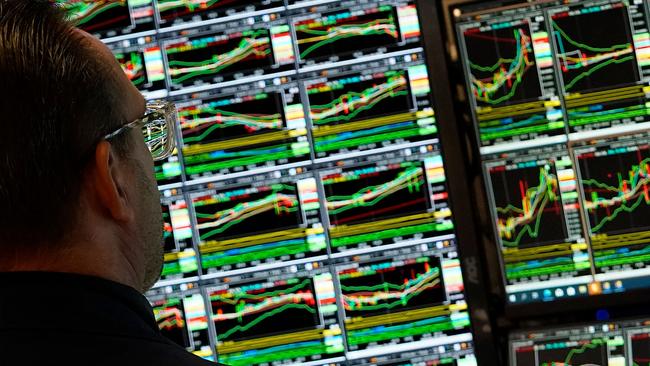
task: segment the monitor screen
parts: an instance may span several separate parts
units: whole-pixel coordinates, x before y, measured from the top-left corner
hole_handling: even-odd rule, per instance
[[[584,1],[544,1],[495,2],[462,7],[454,10],[460,58],[463,66],[476,146],[480,156],[494,234],[495,248],[499,254],[502,276],[508,303],[517,304],[619,292],[650,286],[647,251],[650,240],[647,236],[646,164],[650,123],[650,78],[648,56],[650,37],[648,30],[649,2],[612,0]]]
[[[518,331],[510,334],[509,349],[509,366],[575,365],[609,365],[613,366],[636,365],[647,365],[650,361],[648,352],[650,344],[650,321],[644,319],[640,320],[628,320],[613,322],[585,324],[558,328],[539,329]]]
[[[204,358],[232,365],[477,365],[443,156],[418,10],[413,0],[315,1],[311,0],[209,1],[128,1],[114,2],[65,1],[80,27],[100,37],[113,52],[129,78],[148,99],[166,98],[178,105],[177,148],[171,157],[155,166],[165,224],[164,239],[165,254],[162,278],[148,294],[161,331],[179,345]]]

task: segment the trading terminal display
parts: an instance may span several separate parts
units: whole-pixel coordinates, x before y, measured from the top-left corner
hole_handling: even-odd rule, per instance
[[[445,170],[438,134],[436,110],[415,1],[402,0],[332,1],[261,0],[257,1],[133,0],[116,2],[70,1],[66,3],[76,24],[104,40],[130,79],[148,99],[166,98],[179,108],[177,150],[168,160],[155,164],[164,221],[164,259],[162,279],[148,294],[161,332],[178,344],[203,358],[231,365],[403,365],[412,364],[473,366],[477,364]]]
[[[650,128],[650,76],[648,72],[650,45],[648,1],[567,1],[494,2],[492,6],[459,8],[455,13],[460,58],[463,66],[475,136],[480,156],[507,301],[514,304],[620,292],[648,287],[648,251],[650,247],[647,192],[648,132]]]
[[[584,237],[578,201],[575,170],[568,151],[561,146],[504,154],[487,161],[484,166],[490,195],[489,200],[497,229],[496,234],[507,288],[511,301],[542,300],[554,299],[556,291],[571,293],[585,293],[591,280],[591,265],[588,246]]]

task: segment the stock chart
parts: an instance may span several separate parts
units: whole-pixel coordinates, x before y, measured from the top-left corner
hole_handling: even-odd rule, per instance
[[[647,159],[647,140],[650,129],[650,111],[647,96],[650,90],[648,17],[650,10],[646,2],[568,0],[524,3],[510,7],[496,2],[477,11],[456,9],[456,27],[459,44],[459,58],[464,70],[472,121],[475,127],[475,141],[479,153],[505,291],[509,303],[524,303],[620,292],[647,287],[648,240]]]
[[[279,86],[270,86],[260,89],[258,84],[250,85],[251,89],[235,94],[222,95],[208,92],[182,97],[177,100],[183,145],[184,171],[188,179],[192,179],[268,165],[273,162],[277,164],[298,162],[309,159],[311,150],[307,137],[305,114],[297,83],[287,81]]]
[[[490,202],[493,209],[497,239],[499,243],[507,289],[512,300],[528,299],[549,300],[555,296],[555,291],[530,286],[530,282],[553,281],[557,289],[579,291],[579,286],[588,283],[591,266],[587,243],[585,242],[578,205],[577,178],[571,159],[567,151],[560,149],[538,154],[514,154],[486,162],[485,166],[490,192]]]
[[[647,171],[650,160],[650,147],[642,139],[619,143],[613,146],[599,146],[578,150],[576,155],[580,165],[581,180],[585,203],[584,208],[588,218],[589,232],[592,239],[594,262],[599,272],[613,271],[633,267],[638,268],[648,263],[648,250],[650,250],[650,243],[647,232],[650,227],[647,217],[650,202],[647,184],[648,175]]]
[[[227,0],[130,0],[114,2],[64,1],[76,25],[103,39],[128,77],[147,99],[165,98],[174,102],[178,108],[177,149],[169,159],[155,164],[163,215],[164,266],[161,279],[148,294],[160,330],[173,342],[203,358],[231,365],[354,365],[418,363],[475,366],[473,337],[438,131],[434,99],[416,2],[407,0],[370,0],[361,2],[282,0],[231,1]]]
[[[245,279],[239,276],[224,279],[207,288],[212,314],[211,318],[215,325],[217,336],[217,350],[220,356],[220,360],[230,365],[248,365],[267,364],[279,361],[316,361],[323,357],[332,357],[341,356],[344,350],[342,334],[337,317],[337,302],[334,296],[334,287],[332,275],[320,262],[313,262],[291,269],[282,269],[275,272],[270,276],[262,274]]]
[[[481,146],[504,144],[541,137],[556,136],[563,133],[564,127],[563,113],[555,92],[555,80],[548,77],[552,67],[548,35],[544,24],[532,19],[524,18],[508,22],[508,28],[501,25],[473,25],[463,29],[462,39],[464,46],[468,81],[472,98],[474,102],[478,135]]]
[[[395,159],[395,163],[387,165],[374,163],[370,165],[364,165],[354,160],[349,169],[341,168],[329,169],[321,171],[321,181],[324,191],[324,204],[328,214],[330,245],[334,251],[343,252],[357,248],[394,243],[410,239],[420,240],[427,237],[433,237],[452,233],[454,223],[450,220],[451,212],[447,201],[448,195],[444,187],[445,177],[440,154],[420,161],[397,162],[402,159]]]

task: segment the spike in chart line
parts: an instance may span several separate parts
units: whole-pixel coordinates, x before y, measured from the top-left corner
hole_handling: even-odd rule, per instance
[[[488,55],[494,54],[498,59],[494,64],[482,65],[474,61],[468,61],[471,74],[471,86],[472,92],[478,104],[495,107],[520,102],[524,100],[538,98],[541,92],[539,79],[537,75],[533,43],[527,27],[517,27],[509,29],[482,33],[474,31],[465,33],[466,42],[470,60],[483,60]],[[491,46],[488,42],[492,42]]]
[[[560,196],[558,179],[552,167],[547,165],[537,168],[520,169],[514,172],[496,171],[491,172],[494,189],[505,189],[505,191],[494,192],[497,203],[496,211],[497,217],[496,223],[498,232],[504,247],[518,247],[542,244],[539,241],[553,241],[562,242],[566,238],[562,230],[564,222]],[[511,202],[508,195],[515,192],[519,194],[520,200],[520,206],[509,203],[503,206],[499,206],[500,203]],[[533,171],[537,171],[537,177],[533,176]],[[531,186],[529,182],[537,182]],[[519,178],[516,174],[523,174]]]

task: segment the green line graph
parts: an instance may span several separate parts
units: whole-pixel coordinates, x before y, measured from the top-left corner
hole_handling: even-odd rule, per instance
[[[63,4],[70,18],[76,26],[84,26],[98,16],[114,8],[126,8],[126,1],[75,1],[77,2],[59,0],[58,2]]]
[[[440,270],[436,267],[430,267],[427,265],[425,272],[417,275],[416,278],[406,281],[402,284],[397,284],[386,282],[375,285],[367,286],[350,286],[343,284],[343,278],[341,285],[343,296],[344,306],[346,310],[351,311],[359,310],[364,311],[370,311],[383,309],[388,310],[398,307],[402,307],[407,305],[411,299],[420,295],[426,290],[440,285]]]
[[[581,345],[577,348],[573,348],[568,352],[566,356],[563,360],[559,362],[555,361],[549,362],[544,362],[540,364],[543,366],[571,365],[573,365],[573,360],[577,355],[581,355],[591,350],[593,350],[606,344],[606,342],[601,339],[592,339],[589,343],[585,343]]]
[[[218,130],[225,129],[230,127],[241,126],[252,132],[267,129],[282,129],[284,123],[282,117],[281,113],[264,114],[260,113],[239,113],[206,106],[191,109],[187,109],[179,111],[179,116],[183,130],[183,141],[186,143],[199,143]],[[208,115],[205,117],[200,117],[203,115]]]
[[[224,53],[214,54],[209,60],[192,61],[178,60],[176,55],[195,50],[209,48],[215,40],[209,39],[205,39],[194,41],[188,46],[175,46],[167,47],[165,51],[170,59],[168,63],[170,75],[174,83],[181,83],[198,76],[218,73],[238,63],[251,57],[258,58],[263,58],[271,55],[270,42],[270,38],[266,29],[244,32],[242,38],[236,46],[230,51]]]
[[[315,105],[310,105],[310,114],[314,123],[320,125],[336,122],[352,120],[361,113],[371,109],[383,100],[399,97],[408,96],[409,92],[405,75],[403,73],[389,78],[386,82],[369,87],[360,92],[356,92],[352,91],[341,95],[327,104]]]
[[[218,330],[218,337],[220,341],[231,339],[237,333],[244,333],[259,325],[266,320],[274,317],[283,315],[284,319],[306,315],[313,320],[317,312],[317,308],[313,285],[311,278],[291,278],[288,284],[274,284],[268,287],[272,283],[255,286],[232,289],[228,292],[211,294],[210,299],[212,306],[212,318]],[[301,328],[305,326],[297,320],[296,324],[287,325]],[[269,327],[277,327],[281,324],[267,323]],[[270,328],[264,332],[275,333]],[[275,286],[286,287],[281,289]]]
[[[285,289],[265,292],[258,294],[251,294],[247,292],[237,292],[235,297],[234,295],[231,299],[228,297],[221,295],[210,295],[211,300],[219,301],[233,305],[238,304],[240,299],[252,299],[256,300],[271,297],[276,297],[283,294],[296,292],[301,289],[307,288],[311,282],[311,279],[306,278],[299,282],[295,286]],[[296,280],[289,280],[293,282],[296,282]]]
[[[591,232],[596,233],[600,232],[606,225],[615,221],[621,213],[631,213],[635,211],[643,204],[650,207],[650,193],[648,187],[650,180],[649,170],[650,158],[642,159],[638,164],[632,165],[625,178],[621,172],[613,174],[617,177],[618,183],[616,187],[593,178],[582,179],[582,184],[585,189],[585,194],[587,199],[585,204],[587,209],[590,213],[592,225]],[[596,210],[605,210],[606,215],[600,219],[597,215]],[[598,174],[607,176],[612,174],[610,172]],[[607,194],[603,197],[603,192]]]
[[[316,315],[316,310],[311,306],[304,304],[298,304],[290,303],[269,311],[263,313],[258,317],[244,325],[238,325],[225,332],[219,334],[219,340],[227,339],[235,333],[240,332],[244,332],[248,330],[257,325],[266,319],[288,310],[293,309],[303,310]]]
[[[496,211],[498,216],[497,223],[498,232],[503,245],[507,247],[519,247],[524,237],[527,236],[533,240],[537,240],[542,233],[541,228],[545,212],[550,209],[559,211],[560,200],[559,193],[559,184],[557,176],[550,171],[550,167],[543,166],[538,168],[538,182],[535,186],[528,188],[528,183],[522,179],[517,182],[514,187],[518,188],[521,198],[521,207],[515,205],[511,203],[504,207],[496,207]]]
[[[335,195],[326,197],[326,205],[330,214],[335,215],[359,207],[367,207],[374,206],[387,197],[396,192],[406,188],[409,193],[420,192],[425,183],[423,175],[423,171],[421,167],[410,167],[398,174],[396,178],[388,182],[363,188],[351,195]]]
[[[217,235],[222,234],[231,228],[257,215],[269,212],[273,212],[277,216],[283,213],[296,213],[299,209],[299,203],[295,186],[283,184],[272,185],[271,192],[261,198],[238,203],[231,207],[212,213],[199,212],[201,207],[212,203],[210,200],[208,203],[200,202],[194,202],[197,209],[196,216],[199,221],[197,226],[201,233],[200,237],[203,241]]]
[[[488,40],[494,43],[496,54],[501,54],[501,47],[515,48],[510,52],[514,53],[513,57],[499,57],[495,63],[485,66],[469,60],[469,64],[471,72],[472,91],[477,101],[491,105],[498,105],[512,99],[519,91],[529,70],[534,69],[535,61],[531,38],[523,28],[512,28],[512,35],[505,38],[492,35],[481,35],[473,33],[464,34],[469,41],[475,39],[484,41]],[[471,57],[486,57],[482,54],[472,54],[473,49],[468,49]],[[488,74],[486,77],[480,74]],[[536,78],[532,74],[530,78]]]
[[[588,80],[588,84],[581,89],[588,89],[632,82],[636,80],[636,74],[633,70],[636,57],[631,36],[625,31],[614,25],[605,37],[600,31],[593,30],[592,24],[597,21],[611,18],[613,22],[627,17],[625,8],[607,10],[578,15],[570,18],[562,17],[551,21],[554,37],[558,50],[556,56],[564,82],[564,91],[569,92],[578,89],[578,84],[582,81]],[[601,47],[575,40],[569,33],[580,34],[583,39],[591,39],[588,43],[597,42],[611,42],[611,46]],[[632,69],[617,68],[614,66],[630,63]],[[611,70],[610,73],[603,73],[602,70]],[[613,74],[621,77],[612,78]],[[558,22],[563,22],[562,27]],[[568,28],[572,32],[566,32]]]
[[[300,48],[300,57],[303,59],[307,58],[310,54],[322,47],[348,38],[386,34],[396,39],[398,38],[397,26],[392,12],[385,18],[375,19],[365,23],[355,24],[344,24],[340,25],[320,24],[320,27],[325,29],[315,29],[314,24],[302,24],[295,27],[298,34],[298,44]]]

